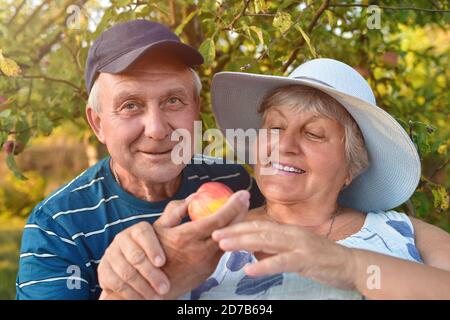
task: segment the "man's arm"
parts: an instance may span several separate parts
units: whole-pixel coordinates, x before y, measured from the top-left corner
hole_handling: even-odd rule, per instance
[[[41,208],[38,213],[33,212],[23,232],[16,288],[16,299],[78,299],[83,300],[92,299],[97,289],[94,284],[90,283],[87,268],[83,262],[76,244],[65,231],[62,227],[57,224],[50,216],[45,213],[45,209]]]

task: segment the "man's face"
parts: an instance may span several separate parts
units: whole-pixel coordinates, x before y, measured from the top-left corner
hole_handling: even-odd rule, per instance
[[[99,140],[107,146],[109,152],[116,163],[134,177],[147,183],[162,183],[170,181],[177,177],[184,168],[185,164],[175,165],[171,160],[171,151],[178,142],[171,140],[171,133],[177,129],[187,129],[193,138],[194,122],[198,117],[199,111],[199,101],[195,94],[192,72],[184,65],[172,58],[152,55],[143,57],[124,73],[120,74],[113,74],[101,73],[98,79],[99,90],[98,100],[101,107],[101,112],[90,117],[97,118],[96,133]]]

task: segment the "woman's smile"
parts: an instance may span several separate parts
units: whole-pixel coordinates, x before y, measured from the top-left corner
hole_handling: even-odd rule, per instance
[[[276,170],[275,174],[287,176],[298,176],[306,173],[306,171],[302,169],[295,166],[283,163],[275,162],[270,162],[268,166]]]

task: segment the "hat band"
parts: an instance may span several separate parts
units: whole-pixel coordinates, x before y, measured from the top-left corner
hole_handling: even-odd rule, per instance
[[[320,84],[325,85],[331,88],[335,88],[334,87],[324,82],[313,78],[303,76],[299,76],[297,77],[292,77],[295,79],[300,79],[316,82]]]

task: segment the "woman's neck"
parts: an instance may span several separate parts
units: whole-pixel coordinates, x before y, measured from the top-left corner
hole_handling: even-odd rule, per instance
[[[309,203],[305,202],[288,204],[270,201],[267,201],[265,208],[265,213],[268,217],[270,219],[280,223],[292,224],[305,227],[317,228],[329,221],[333,216],[337,214],[338,209],[338,205],[336,201],[321,202],[320,204],[316,203]]]

